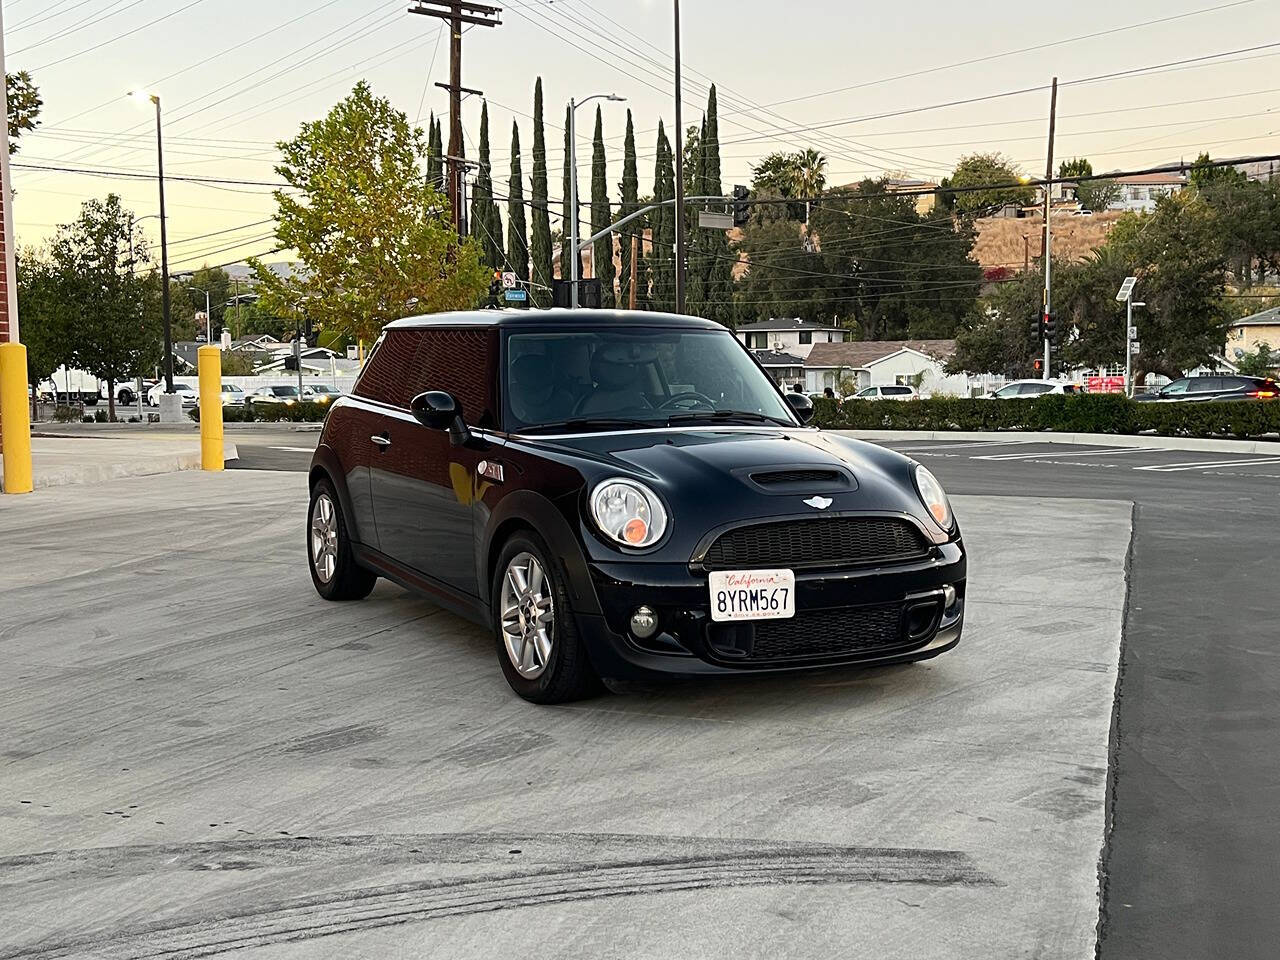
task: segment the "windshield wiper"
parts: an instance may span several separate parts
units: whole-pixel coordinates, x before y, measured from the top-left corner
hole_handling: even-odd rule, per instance
[[[726,410],[716,410],[714,411],[693,411],[672,414],[667,421],[668,425],[706,420],[715,421],[745,420],[757,423],[769,423],[784,426],[793,427],[795,424],[782,418],[768,415],[754,411]]]
[[[577,418],[536,424],[518,429],[518,433],[527,434],[565,430],[596,430],[639,428],[646,429],[661,426],[661,422],[624,418]]]

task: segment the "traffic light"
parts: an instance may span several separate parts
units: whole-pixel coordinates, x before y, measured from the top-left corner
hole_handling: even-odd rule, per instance
[[[1030,323],[1030,328],[1033,338],[1037,341],[1042,341],[1044,337],[1044,326],[1043,317],[1038,317]]]
[[[499,304],[499,300],[503,297],[502,276],[502,272],[495,270],[489,288],[490,306],[496,308]]]
[[[1033,367],[1034,371],[1038,374],[1042,371],[1043,367],[1043,361],[1037,358],[1033,363]]]
[[[1043,339],[1048,340],[1050,344],[1056,346],[1058,342],[1056,317],[1050,314],[1044,317],[1044,335]]]
[[[749,219],[750,207],[748,200],[750,191],[748,187],[741,185],[735,185],[733,189],[732,200],[733,223],[735,227],[743,227],[747,225]]]

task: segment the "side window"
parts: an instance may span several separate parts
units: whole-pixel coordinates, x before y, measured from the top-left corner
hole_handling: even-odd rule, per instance
[[[461,402],[465,422],[470,426],[493,427],[497,425],[495,389],[497,330],[483,329],[427,329],[416,331],[421,335],[416,351],[405,379],[406,397],[404,406],[417,394],[430,390],[446,390]]]
[[[1191,381],[1186,378],[1181,378],[1170,382],[1160,389],[1160,393],[1165,394],[1175,394],[1179,395],[1187,392]]]
[[[1190,379],[1187,393],[1197,393],[1214,392],[1223,389],[1223,378],[1219,377],[1198,377]]]
[[[407,409],[409,401],[413,395],[407,389],[409,374],[419,343],[422,331],[413,329],[386,331],[375,345],[353,390],[356,396],[393,406]]]
[[[1021,384],[1010,384],[995,392],[995,396],[999,398],[1010,398],[1018,395],[1021,388]]]
[[[1021,385],[1020,396],[1034,396],[1044,394],[1048,392],[1052,389],[1050,385],[1042,382],[1038,383],[1026,383]]]

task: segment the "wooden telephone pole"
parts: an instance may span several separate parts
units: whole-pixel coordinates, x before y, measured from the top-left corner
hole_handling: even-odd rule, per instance
[[[452,209],[454,227],[461,233],[465,220],[462,209],[462,179],[464,175],[464,166],[460,158],[464,157],[464,149],[461,116],[461,102],[463,93],[479,95],[481,91],[461,87],[461,65],[463,24],[496,28],[501,23],[499,16],[502,11],[500,7],[464,0],[414,0],[409,12],[438,18],[448,23],[450,31],[450,82],[435,84],[450,92],[450,134],[445,154],[446,170],[446,192]]]

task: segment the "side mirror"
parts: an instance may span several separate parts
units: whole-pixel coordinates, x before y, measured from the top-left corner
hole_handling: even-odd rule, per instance
[[[457,446],[470,440],[470,433],[463,419],[461,403],[446,391],[427,391],[414,397],[411,402],[411,412],[420,423],[429,428],[448,431],[452,442]]]
[[[814,411],[813,402],[808,395],[794,393],[787,393],[784,397],[801,423],[808,423],[812,418]]]

